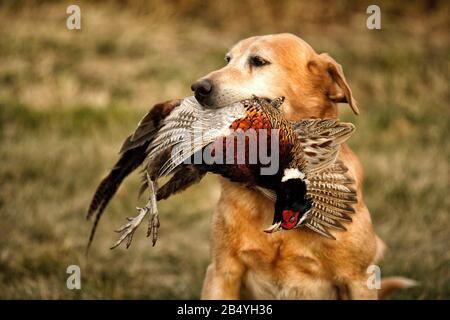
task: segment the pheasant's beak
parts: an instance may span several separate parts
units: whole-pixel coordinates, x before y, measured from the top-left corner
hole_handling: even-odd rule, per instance
[[[276,223],[275,223],[268,228],[263,231],[267,233],[272,233],[282,230],[281,223],[282,223],[281,221]]]

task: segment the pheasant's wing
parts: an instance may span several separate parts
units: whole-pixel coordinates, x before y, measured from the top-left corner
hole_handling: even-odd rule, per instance
[[[194,122],[198,120],[198,114],[201,108],[194,97],[188,97],[183,100],[179,107],[166,118],[152,143],[148,148],[148,159],[150,160],[154,159],[163,152],[167,152],[171,148],[188,138],[189,133]]]
[[[88,245],[88,249],[93,240],[98,223],[106,207],[116,192],[123,180],[138,167],[140,166],[147,156],[147,148],[165,118],[180,104],[181,100],[173,100],[157,104],[150,110],[140,122],[134,133],[127,137],[122,146],[120,152],[120,158],[110,172],[101,182],[97,188],[91,201],[87,214],[87,219],[95,214],[95,218],[89,240]]]
[[[155,105],[140,121],[136,129],[124,142],[121,148],[120,152],[121,154],[127,151],[142,145],[147,144],[154,138],[157,131],[161,126],[164,120],[172,114],[182,102],[184,100],[179,99],[175,100],[171,100],[161,103]]]
[[[197,116],[200,106],[194,97],[189,97],[182,100],[179,106],[168,116],[164,120],[153,140],[151,144],[148,145],[146,155],[147,162],[143,171],[142,184],[139,193],[140,196],[147,188],[147,173],[152,181],[156,181],[160,176],[161,178],[160,171],[164,164],[169,161],[172,156],[172,148],[184,140],[188,136],[190,128],[197,119]],[[169,186],[175,186],[172,182]]]
[[[346,229],[339,221],[350,222],[352,221],[350,214],[354,213],[354,209],[351,205],[357,202],[356,192],[352,185],[353,181],[347,174],[347,168],[342,162],[338,160],[327,168],[318,173],[308,177],[307,184],[307,193],[306,197],[311,200],[311,208],[308,214],[305,225],[309,228],[331,239],[336,239],[328,232],[327,227],[333,228],[338,230],[345,231]]]
[[[219,109],[205,109],[195,102],[191,103],[188,100],[187,104],[183,102],[179,109],[168,117],[164,122],[163,126],[150,146],[149,159],[156,158],[158,154],[171,147],[171,155],[167,161],[162,165],[159,171],[159,176],[168,175],[178,166],[197,152],[203,149],[204,147],[229,133],[229,128],[233,121],[246,115],[244,105],[240,103],[235,103]]]
[[[298,136],[303,152],[300,156],[306,161],[305,174],[318,172],[324,169],[335,161],[341,144],[347,140],[354,131],[355,129],[354,125],[350,123],[344,123],[334,119],[305,119],[292,124]]]
[[[157,200],[163,200],[169,197],[174,194],[185,190],[192,185],[201,181],[202,178],[206,175],[206,171],[202,170],[198,167],[194,165],[190,164],[186,165],[182,164],[175,169],[172,176],[168,182],[158,189],[157,194]]]

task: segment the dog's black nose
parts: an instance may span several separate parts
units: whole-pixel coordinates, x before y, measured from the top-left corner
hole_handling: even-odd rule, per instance
[[[213,90],[213,84],[211,80],[205,79],[201,79],[192,84],[191,89],[195,94],[195,97],[199,103],[203,104],[205,103],[207,98],[211,95],[211,93]]]

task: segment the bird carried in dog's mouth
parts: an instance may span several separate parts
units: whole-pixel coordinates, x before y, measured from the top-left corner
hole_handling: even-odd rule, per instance
[[[217,173],[232,181],[243,183],[252,188],[259,189],[267,196],[275,200],[275,209],[273,225],[266,232],[297,228],[303,225],[329,238],[334,238],[325,227],[346,230],[339,220],[351,221],[349,214],[353,212],[352,204],[356,199],[355,191],[351,187],[352,181],[346,174],[347,169],[336,158],[341,143],[347,140],[354,130],[354,125],[331,119],[307,119],[294,123],[285,119],[279,109],[285,98],[280,97],[271,101],[255,97],[217,109],[205,109],[191,97],[185,99],[164,120],[146,148],[145,187],[150,187],[150,200],[144,208],[140,208],[140,213],[120,229],[121,235],[114,248],[127,239],[127,248],[130,244],[134,233],[146,214],[150,213],[149,234],[153,234],[155,243],[159,221],[157,217],[156,201],[165,198],[199,181],[208,172]],[[263,163],[261,159],[251,162],[251,152],[258,152],[264,147],[271,153],[278,151],[278,167],[269,174],[263,174],[263,169],[269,169],[273,164]],[[162,187],[155,191],[154,180],[173,173],[170,180]],[[195,159],[198,154],[213,156],[216,162],[201,161],[196,163]],[[253,133],[257,142],[252,149],[249,132]],[[125,149],[140,140],[135,139],[124,144]],[[220,161],[218,154],[227,156],[227,161]],[[94,200],[103,198],[101,190]],[[186,163],[187,159],[194,159],[194,163]],[[244,142],[239,150],[238,141]]]

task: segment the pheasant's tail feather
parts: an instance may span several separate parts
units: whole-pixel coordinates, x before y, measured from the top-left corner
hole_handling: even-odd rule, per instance
[[[146,157],[147,153],[147,149],[150,142],[154,137],[156,130],[161,124],[162,120],[170,114],[174,108],[180,104],[180,100],[167,101],[167,102],[155,105],[140,122],[135,132],[126,139],[121,148],[120,152],[121,156],[111,171],[100,183],[95,192],[89,207],[87,214],[88,219],[95,214],[95,219],[91,231],[88,243],[87,250],[88,250],[94,238],[97,226],[102,215],[108,204],[117,191],[120,185],[125,178],[138,167],[142,164]]]
[[[141,146],[125,152],[108,175],[102,180],[95,193],[91,202],[87,215],[88,220],[95,212],[95,219],[92,227],[88,244],[88,249],[93,241],[98,223],[106,207],[112,198],[114,196],[123,180],[143,162],[145,158],[145,153],[146,145]]]
[[[310,218],[306,221],[306,226],[327,237],[332,238],[326,228],[330,228],[342,231],[347,230],[340,221],[347,222],[352,222],[350,215],[355,212],[352,204],[357,202],[356,192],[352,186],[353,180],[346,174],[347,169],[341,161],[337,161],[326,169],[320,172],[307,177],[307,196],[312,202],[309,214]]]

